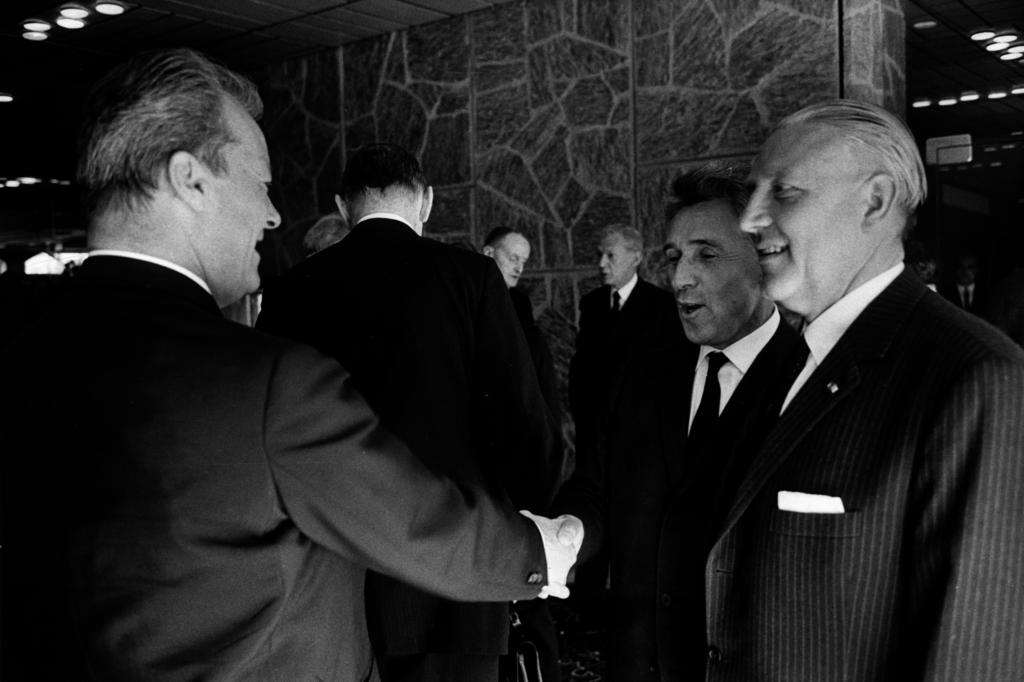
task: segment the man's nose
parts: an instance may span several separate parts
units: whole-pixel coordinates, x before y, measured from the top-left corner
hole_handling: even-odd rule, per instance
[[[266,230],[270,230],[275,229],[281,225],[281,216],[272,202],[268,202],[269,210],[267,218],[267,223]]]
[[[672,284],[674,291],[681,292],[695,285],[696,281],[693,270],[685,261],[681,261],[675,265],[672,278]]]
[[[749,202],[742,214],[739,222],[741,230],[748,234],[755,235],[759,235],[762,231],[772,221],[768,213],[765,200],[761,194],[756,192],[751,197]]]

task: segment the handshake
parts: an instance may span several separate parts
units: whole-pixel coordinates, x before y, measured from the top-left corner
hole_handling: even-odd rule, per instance
[[[583,524],[578,517],[570,515],[563,515],[553,519],[535,515],[522,509],[521,514],[532,520],[536,525],[542,537],[547,565],[548,582],[541,590],[539,598],[554,597],[564,599],[570,595],[566,583],[569,571],[575,563],[584,538]]]

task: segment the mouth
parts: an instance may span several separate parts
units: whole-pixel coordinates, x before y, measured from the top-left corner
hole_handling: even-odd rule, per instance
[[[685,317],[691,317],[705,307],[703,304],[681,302],[677,302],[677,306],[681,314]]]
[[[759,259],[767,259],[784,253],[788,251],[788,246],[776,245],[772,245],[768,246],[760,246],[757,248],[757,252]]]

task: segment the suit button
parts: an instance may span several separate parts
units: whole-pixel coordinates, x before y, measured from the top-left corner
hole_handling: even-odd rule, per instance
[[[708,660],[710,664],[717,664],[722,662],[723,657],[721,651],[717,647],[713,646],[709,646],[707,652]]]
[[[666,607],[670,607],[672,603],[672,599],[670,595],[666,593],[662,593],[660,600],[662,606]]]
[[[527,578],[527,583],[533,585],[541,584],[543,580],[543,575],[539,572],[534,571],[530,572]]]

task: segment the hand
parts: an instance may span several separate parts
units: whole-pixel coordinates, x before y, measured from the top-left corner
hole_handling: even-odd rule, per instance
[[[566,584],[569,571],[575,562],[583,540],[583,529],[582,522],[574,516],[564,515],[552,520],[545,517],[535,515],[522,509],[522,514],[533,521],[537,526],[542,537],[547,565],[548,583],[542,589],[539,596],[543,598],[550,596],[565,599],[570,594]]]

